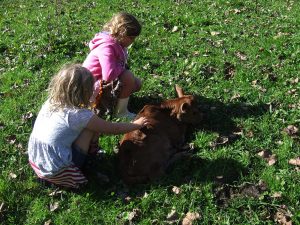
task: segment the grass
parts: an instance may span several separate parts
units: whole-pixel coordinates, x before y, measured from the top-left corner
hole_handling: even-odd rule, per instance
[[[299,82],[300,56],[300,35],[299,31],[300,5],[295,1],[205,0],[200,2],[187,0],[167,1],[120,1],[116,0],[88,1],[31,1],[13,1],[1,0],[0,77],[0,224],[165,224],[170,221],[168,214],[174,209],[177,213],[174,223],[180,224],[187,212],[197,212],[201,217],[193,224],[273,224],[280,219],[278,212],[282,213],[282,219],[292,220],[293,224],[300,224],[300,212],[299,169],[289,164],[289,159],[300,157],[299,134],[289,135],[283,130],[291,124],[299,128],[300,120]],[[26,146],[32,127],[32,123],[46,97],[46,88],[51,77],[65,62],[83,62],[88,52],[86,44],[108,19],[117,11],[130,11],[144,24],[142,33],[130,50],[130,65],[134,73],[144,80],[144,88],[131,99],[131,108],[136,111],[149,102],[174,97],[173,85],[178,82],[186,92],[197,95],[207,116],[201,127],[190,133],[188,140],[195,148],[193,157],[176,163],[168,172],[167,176],[156,182],[127,189],[121,182],[114,168],[114,147],[121,136],[103,136],[100,141],[107,153],[107,160],[99,167],[110,176],[111,183],[99,185],[93,180],[83,192],[77,193],[63,191],[50,196],[54,189],[43,189],[35,181],[34,174],[27,161]],[[269,150],[276,155],[276,162],[271,166],[256,154],[263,150]],[[171,190],[175,185],[182,191],[177,195]],[[281,193],[281,197],[271,197],[276,193]],[[57,209],[50,208],[57,203]]]

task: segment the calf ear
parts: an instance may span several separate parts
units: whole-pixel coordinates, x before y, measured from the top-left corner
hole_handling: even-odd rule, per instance
[[[178,85],[176,83],[175,88],[175,89],[179,98],[184,96],[184,94],[182,88]]]
[[[182,113],[186,113],[187,110],[189,106],[189,104],[185,102],[181,104],[180,108],[180,112]]]

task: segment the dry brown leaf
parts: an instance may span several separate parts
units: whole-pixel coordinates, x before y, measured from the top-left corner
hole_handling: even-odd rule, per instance
[[[210,145],[213,149],[214,148],[217,146],[226,144],[229,140],[229,138],[225,136],[218,136],[216,140],[210,143]]]
[[[199,219],[200,218],[200,214],[195,212],[188,212],[182,222],[182,225],[192,225],[194,221]]]
[[[300,166],[300,157],[296,157],[298,158],[291,159],[289,160],[289,164],[296,166]]]
[[[287,92],[288,94],[297,96],[297,92],[298,94],[297,89],[292,89]]]
[[[9,143],[9,144],[13,145],[16,141],[16,135],[10,135],[6,137],[6,139]]]
[[[52,212],[58,209],[59,205],[59,202],[55,202],[52,204],[51,202],[50,207],[50,211]]]
[[[281,225],[292,225],[292,223],[290,213],[283,209],[279,209],[274,216],[274,218],[275,222],[276,222]]]
[[[45,221],[44,225],[50,225],[52,221],[51,220],[50,218],[49,220]]]
[[[299,82],[299,78],[298,77],[290,80],[291,84],[297,84]]]
[[[2,202],[0,206],[0,212],[2,212],[4,207],[4,203]]]
[[[136,208],[134,209],[133,210],[133,211],[128,214],[128,221],[131,221],[129,222],[133,221],[133,220],[138,218],[141,214],[141,210]]]
[[[179,187],[175,186],[173,186],[172,191],[177,195],[181,193],[181,189]]]
[[[246,55],[246,54],[243,53],[239,51],[234,54],[240,59],[240,60],[245,61],[248,59]]]
[[[270,166],[275,164],[277,160],[276,158],[276,154],[271,154],[273,153],[269,150],[263,150],[259,152],[258,151],[257,155],[263,158],[268,164]]]
[[[281,198],[282,197],[282,193],[280,192],[274,192],[271,197],[276,198]]]
[[[175,223],[177,223],[179,219],[179,216],[175,209],[172,209],[170,213],[169,212],[166,218],[167,220],[166,222],[170,224]]]
[[[146,191],[143,196],[143,198],[148,198],[149,195]]]
[[[249,130],[251,131],[249,131],[244,135],[249,138],[255,137],[254,136],[253,131]]]
[[[213,36],[219,35],[221,33],[216,31],[212,31],[209,33]]]
[[[17,177],[18,176],[14,173],[10,172],[9,174],[9,178],[16,179]]]
[[[178,31],[179,27],[178,29],[178,26],[175,26],[172,28],[172,32],[174,32]]]
[[[276,155],[274,154],[270,156],[267,160],[268,165],[271,166],[275,164],[277,160]]]
[[[230,101],[232,101],[241,97],[239,93],[235,93],[230,99]]]
[[[232,64],[228,62],[225,62],[224,67],[224,73],[225,79],[229,79],[233,77],[235,73],[235,66]]]
[[[288,125],[284,130],[289,136],[292,136],[297,134],[299,130],[296,126],[292,125]]]
[[[22,115],[22,121],[24,121],[24,122],[32,118],[33,117],[33,113],[31,112],[27,112],[26,114]]]
[[[48,195],[50,196],[59,196],[57,195],[62,194],[62,190],[57,189],[55,190]]]

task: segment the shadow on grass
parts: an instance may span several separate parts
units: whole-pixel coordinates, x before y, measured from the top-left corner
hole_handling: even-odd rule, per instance
[[[204,118],[200,125],[195,126],[194,129],[207,131],[210,132],[215,132],[221,135],[228,135],[240,130],[240,129],[236,124],[233,119],[236,118],[240,118],[257,117],[263,115],[268,109],[268,105],[264,103],[259,103],[255,105],[251,105],[246,102],[239,102],[226,104],[218,100],[208,98],[201,96],[195,96],[198,102],[200,110],[204,113]],[[155,104],[159,103],[163,101],[163,99],[157,96],[158,97],[145,96],[147,97],[136,97],[132,98],[130,103],[133,107],[129,109],[136,113],[142,109],[144,105],[149,104]]]
[[[148,190],[162,187],[177,186],[190,183],[194,184],[212,183],[216,186],[227,184],[231,185],[239,181],[240,177],[245,175],[248,173],[248,169],[236,160],[229,158],[220,158],[213,160],[199,158],[194,155],[186,157],[172,165],[167,171],[164,177],[150,183],[127,186],[122,183],[118,174],[113,165],[115,161],[115,157],[112,155],[102,166],[102,171],[110,177],[111,181],[108,183],[100,184],[92,180],[84,192],[91,192],[95,193],[92,195],[95,200],[106,200],[114,198],[124,200],[129,195],[132,197],[140,197],[144,194],[145,190]]]
[[[201,96],[196,96],[198,100],[199,106],[201,110],[205,115],[202,123],[197,128],[206,131],[219,133],[221,135],[227,135],[231,134],[236,131],[239,131],[241,128],[237,126],[233,119],[236,118],[241,118],[258,117],[266,113],[268,109],[268,105],[264,103],[259,103],[255,105],[251,105],[245,102],[239,102],[226,104],[220,101],[203,97]]]
[[[239,180],[241,176],[247,174],[248,170],[239,161],[229,158],[220,158],[213,160],[203,159],[197,158],[196,154],[176,162],[173,166],[168,169],[166,176],[150,184],[133,186],[133,192],[138,192],[157,185],[160,186],[178,185],[191,182],[195,183],[200,183],[211,182],[218,185],[221,184],[231,184]],[[255,105],[250,105],[244,102],[241,102],[225,104],[220,101],[199,96],[196,96],[199,104],[200,109],[204,114],[204,119],[202,123],[194,127],[188,132],[187,137],[188,140],[193,140],[195,131],[199,130],[217,133],[220,135],[224,135],[229,136],[235,132],[241,130],[234,121],[234,118],[240,118],[257,117],[262,115],[268,110],[267,105],[262,103]],[[118,192],[118,189],[122,189],[122,184],[118,175],[115,169],[116,159],[114,154],[110,154],[102,166],[101,170],[109,176],[111,181],[94,191],[102,196],[103,192],[108,193],[113,193],[113,195]],[[164,100],[158,97],[137,97],[131,99],[131,105],[135,107],[129,109],[137,113],[146,104],[157,104]],[[90,190],[92,190],[95,185],[93,181]],[[228,142],[232,143],[235,139],[233,139]],[[194,151],[201,151],[198,149]]]

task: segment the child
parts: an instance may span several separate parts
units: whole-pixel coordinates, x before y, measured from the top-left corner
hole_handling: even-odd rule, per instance
[[[103,31],[95,35],[95,37],[90,41],[89,46],[91,51],[82,65],[90,70],[96,79],[92,101],[95,101],[95,98],[99,92],[100,80],[108,83],[116,79],[119,79],[121,83],[121,88],[114,111],[116,117],[126,117],[132,119],[136,115],[130,112],[129,112],[127,108],[129,97],[132,93],[141,90],[141,80],[134,75],[127,67],[127,47],[131,45],[139,35],[141,31],[141,25],[134,16],[125,12],[120,12],[122,13],[115,14],[109,22],[104,25]]]
[[[36,173],[41,180],[65,187],[76,188],[88,181],[80,169],[85,162],[86,156],[93,147],[93,143],[98,143],[100,133],[107,134],[123,134],[134,130],[139,129],[148,124],[148,120],[143,117],[131,123],[114,123],[108,122],[98,117],[88,108],[90,103],[89,101],[93,92],[94,78],[92,74],[85,68],[76,63],[72,65],[68,65],[61,69],[57,75],[52,78],[49,87],[49,96],[47,100],[43,105],[39,113],[29,140],[28,147],[29,162]]]

